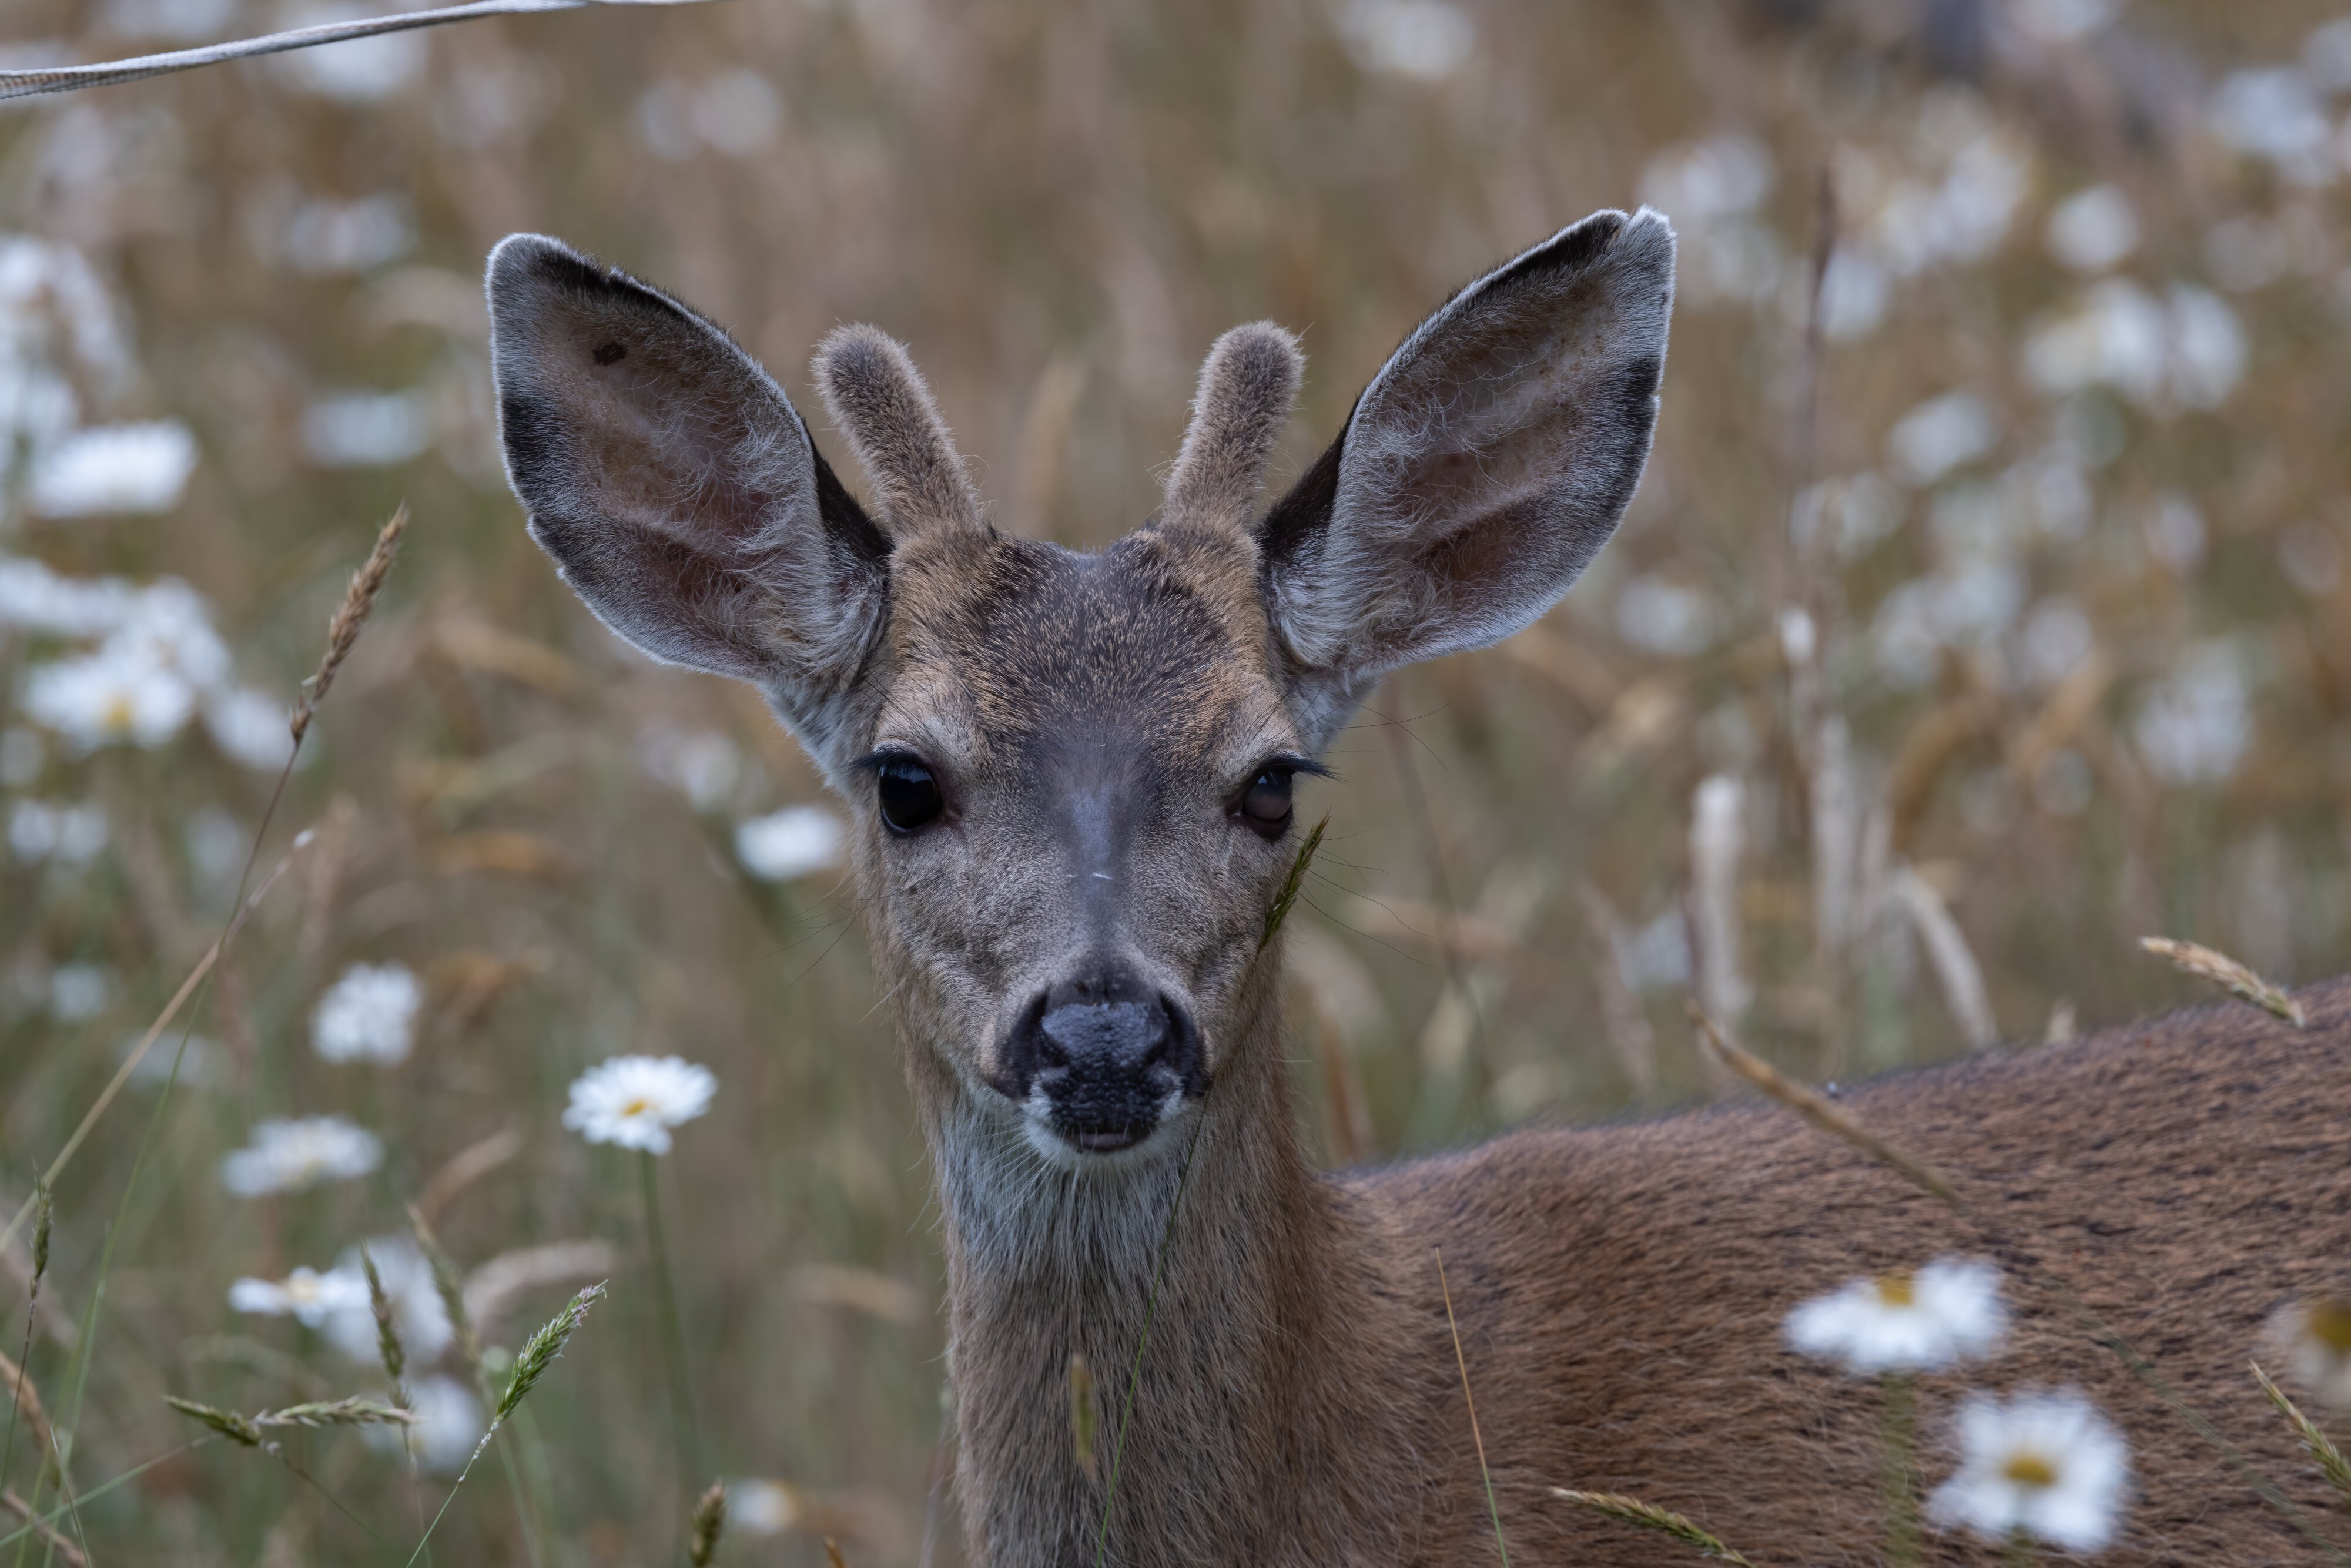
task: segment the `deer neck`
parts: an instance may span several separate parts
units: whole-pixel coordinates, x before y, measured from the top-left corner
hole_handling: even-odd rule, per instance
[[[1380,1293],[1365,1288],[1367,1238],[1335,1190],[1307,1166],[1295,1134],[1275,995],[1276,955],[1267,954],[1249,988],[1235,1049],[1165,1157],[1128,1168],[1074,1171],[1049,1165],[993,1108],[975,1101],[920,1047],[909,1052],[942,1194],[963,1502],[984,1563],[1093,1562],[1112,1469],[1120,1473],[1111,1518],[1110,1557],[1123,1563],[1155,1563],[1177,1542],[1194,1561],[1207,1542],[1261,1542],[1277,1522],[1249,1518],[1273,1466],[1297,1473],[1300,1432],[1353,1426],[1344,1407]],[[1072,1416],[1071,1355],[1082,1355],[1092,1380],[1094,1450],[1089,1476]],[[1132,1380],[1134,1414],[1123,1419]]]

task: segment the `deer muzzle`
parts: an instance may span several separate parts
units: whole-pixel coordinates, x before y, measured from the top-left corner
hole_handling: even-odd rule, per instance
[[[1110,1155],[1140,1144],[1188,1097],[1204,1089],[1197,1030],[1184,1004],[1150,986],[1128,965],[1112,962],[1085,965],[1029,999],[1008,1037],[1003,1060],[991,1083],[1074,1151],[1086,1155]]]

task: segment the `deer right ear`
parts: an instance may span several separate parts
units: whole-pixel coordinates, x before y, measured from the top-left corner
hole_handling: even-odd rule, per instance
[[[890,544],[815,451],[805,423],[775,382],[716,326],[663,293],[543,235],[514,235],[492,252],[487,271],[494,373],[508,480],[528,514],[531,537],[557,560],[562,577],[607,626],[655,658],[753,682],[821,761],[831,761],[857,675],[883,622]]]
[[[1675,235],[1661,214],[1596,213],[1466,287],[1413,333],[1364,390],[1340,436],[1259,526],[1260,571],[1270,622],[1290,655],[1294,699],[1321,742],[1384,672],[1405,664],[1493,643],[1520,631],[1559,600],[1611,535],[1643,472],[1655,424],[1673,286]]]

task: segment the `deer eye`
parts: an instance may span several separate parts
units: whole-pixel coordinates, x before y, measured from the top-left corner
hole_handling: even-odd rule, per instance
[[[1237,813],[1249,826],[1269,839],[1276,838],[1288,827],[1292,812],[1292,773],[1290,768],[1277,766],[1260,771],[1241,796]]]
[[[937,818],[945,807],[941,789],[934,775],[925,765],[910,758],[893,757],[881,759],[875,767],[878,808],[884,824],[891,831],[902,835],[912,834]]]

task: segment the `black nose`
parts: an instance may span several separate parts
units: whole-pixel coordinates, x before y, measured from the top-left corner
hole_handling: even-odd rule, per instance
[[[1088,965],[1048,988],[1025,1007],[1010,1034],[997,1088],[1022,1102],[1041,1091],[1056,1130],[1081,1150],[1107,1153],[1138,1143],[1156,1126],[1169,1096],[1179,1090],[1195,1095],[1201,1088],[1196,1030],[1182,1008],[1146,984],[1124,965]]]

